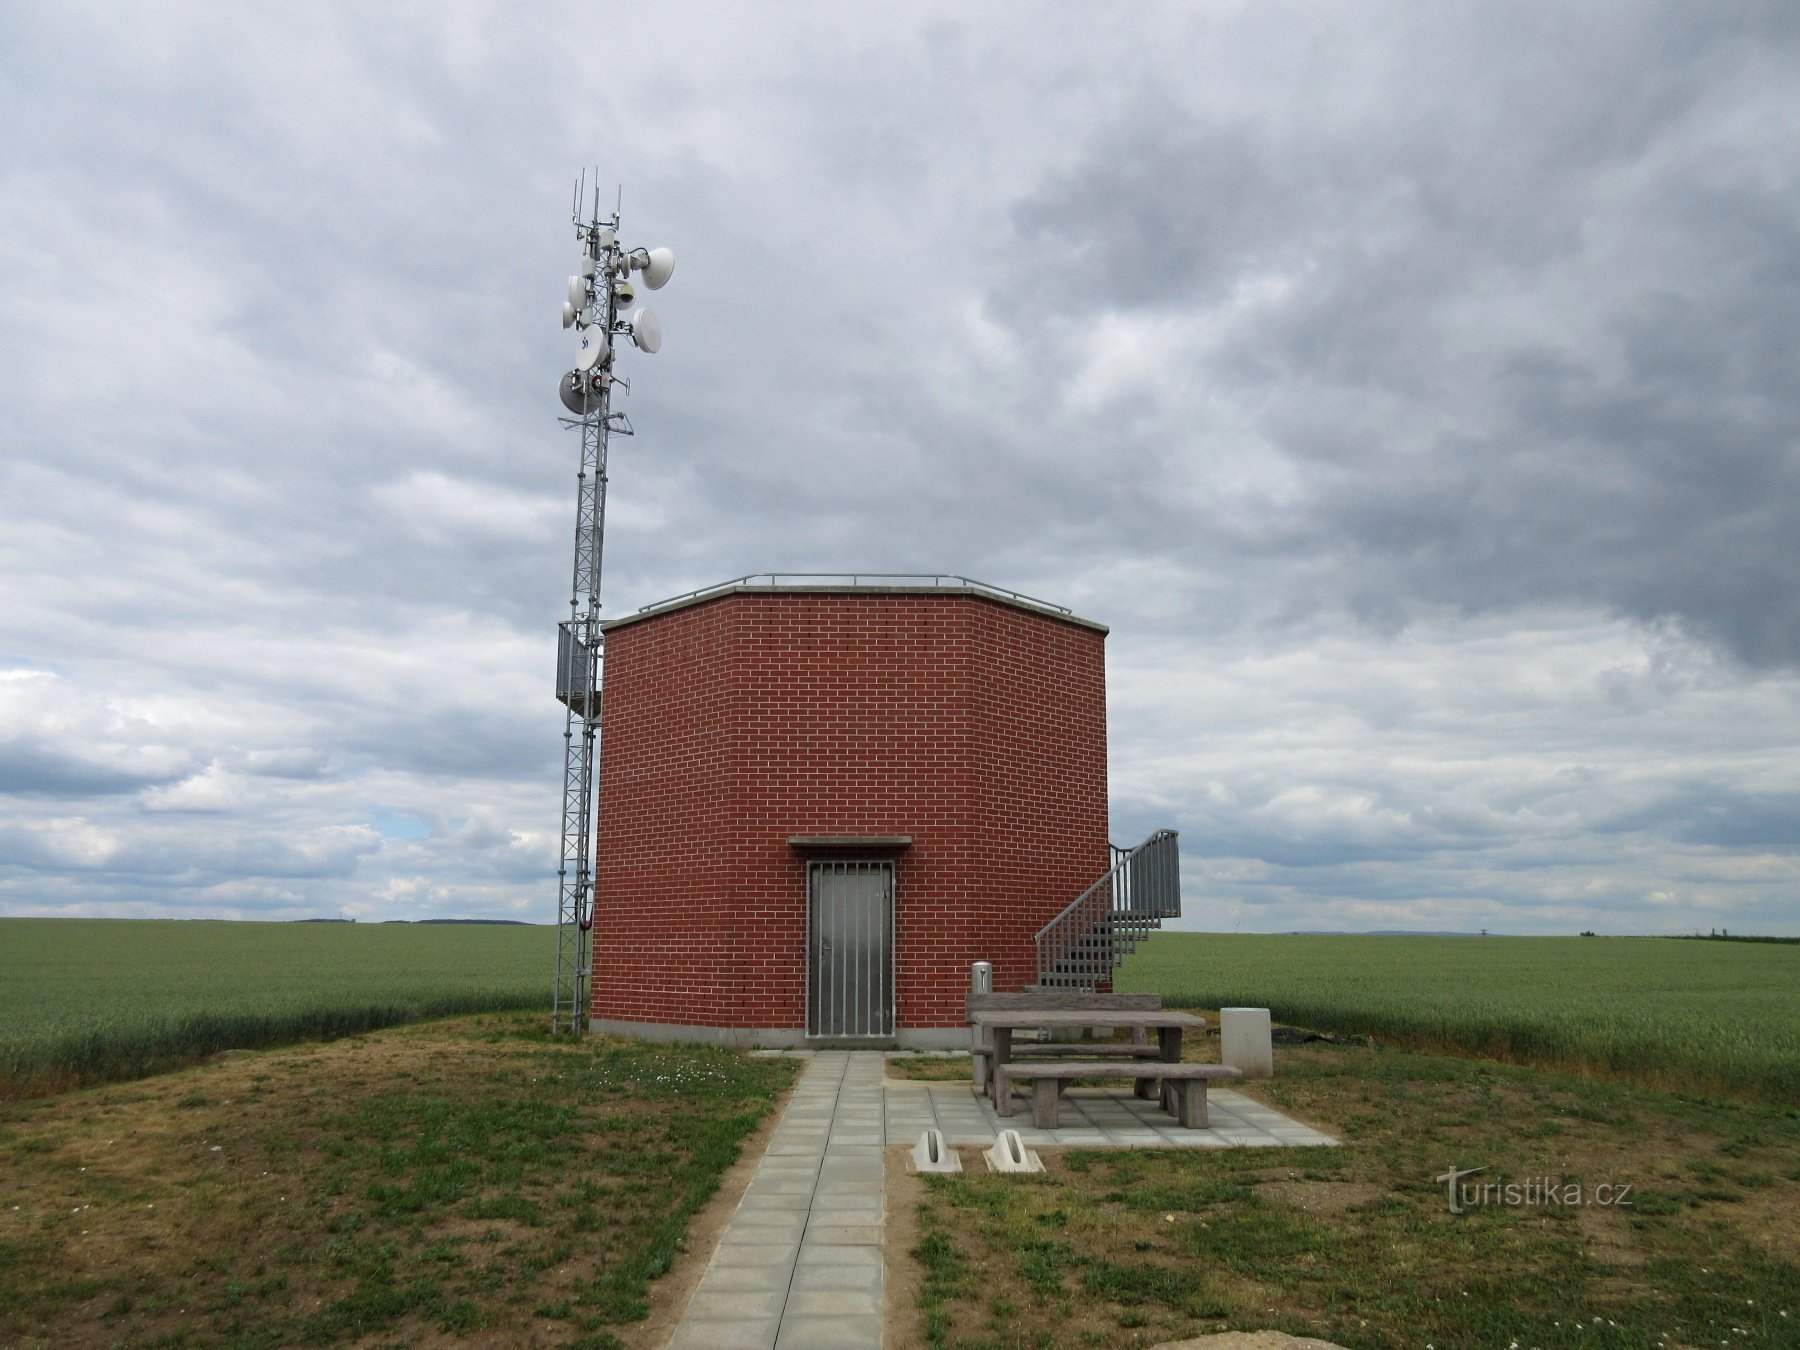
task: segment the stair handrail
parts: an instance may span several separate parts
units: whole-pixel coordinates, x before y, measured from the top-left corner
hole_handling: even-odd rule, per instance
[[[1109,974],[1121,957],[1113,938],[1116,918],[1130,928],[1159,925],[1161,919],[1180,915],[1178,832],[1165,829],[1156,831],[1133,849],[1113,849],[1115,861],[1110,869],[1035,934],[1039,984],[1062,983],[1092,984]],[[1085,959],[1076,955],[1083,943],[1091,943],[1103,926],[1107,929],[1105,961],[1092,952]],[[1072,962],[1082,969],[1058,972],[1058,967]],[[1130,937],[1127,948],[1135,947],[1135,937]]]

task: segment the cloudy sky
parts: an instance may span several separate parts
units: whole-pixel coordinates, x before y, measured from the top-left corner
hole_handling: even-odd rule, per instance
[[[637,438],[616,444],[606,545],[609,612],[754,570],[959,572],[1063,603],[1108,624],[1114,838],[1181,829],[1190,928],[1800,932],[1800,12],[1790,5],[1336,4],[861,6],[7,4],[0,42],[0,914],[553,918],[562,716],[550,690],[554,622],[566,612],[577,444],[556,422],[571,179],[584,163],[623,187],[627,241],[677,250],[658,357],[627,353]]]

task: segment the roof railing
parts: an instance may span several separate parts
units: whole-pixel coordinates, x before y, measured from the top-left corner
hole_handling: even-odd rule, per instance
[[[769,572],[747,575],[693,590],[640,607],[640,613],[738,588],[762,586],[773,588],[797,584],[837,587],[942,587],[946,589],[967,589],[994,595],[1066,615],[1073,615],[1067,607],[967,577],[949,574]]]

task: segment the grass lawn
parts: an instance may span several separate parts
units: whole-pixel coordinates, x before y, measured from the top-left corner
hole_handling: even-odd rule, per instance
[[[609,1346],[645,1313],[648,1282],[668,1268],[691,1218],[797,1071],[794,1061],[608,1040],[550,1041],[540,1015],[509,1013],[416,1025],[333,1042],[234,1056],[221,1063],[0,1109],[0,1345],[317,1345],[365,1337],[395,1345],[475,1336],[493,1343]]]
[[[1800,1099],[1800,944],[1688,941],[1656,938],[1448,937],[1309,935],[1226,935],[1173,933],[1155,936],[1118,971],[1116,989],[1160,993],[1169,1007],[1267,1006],[1284,1023],[1378,1038],[1425,1049],[1610,1076],[1689,1093],[1724,1094],[1780,1106]]]
[[[1393,1048],[1316,1043],[1277,1049],[1278,1077],[1247,1090],[1347,1141],[1346,1148],[1279,1150],[1044,1150],[1048,1174],[1026,1179],[988,1175],[971,1149],[962,1176],[917,1181],[913,1249],[922,1277],[914,1339],[938,1346],[1132,1346],[1227,1329],[1272,1328],[1358,1346],[1610,1347],[1800,1345],[1800,1110],[1691,1100],[1631,1085]],[[1438,1176],[1452,1167],[1487,1169],[1466,1182],[1580,1184],[1588,1204],[1482,1204],[1453,1215]],[[1592,1203],[1598,1186],[1630,1186],[1629,1205]],[[918,1063],[916,1073],[935,1076],[945,1064]],[[1217,1044],[1200,1044],[1194,1057],[1217,1057]]]
[[[555,930],[542,926],[329,924],[126,920],[0,919],[0,1099],[60,1091],[78,1084],[120,1080],[198,1060],[217,1051],[329,1038],[432,1016],[520,1007],[549,1007]]]

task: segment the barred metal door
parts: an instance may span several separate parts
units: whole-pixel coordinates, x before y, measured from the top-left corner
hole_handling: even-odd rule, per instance
[[[893,1032],[894,872],[892,862],[819,861],[809,864],[809,919],[807,953],[808,999],[807,1035],[818,1037],[889,1037]]]

